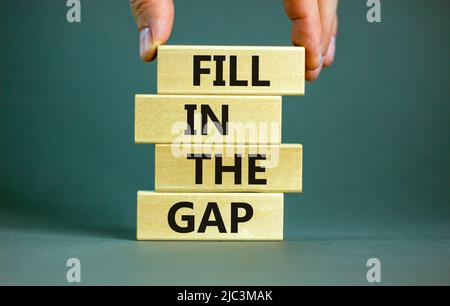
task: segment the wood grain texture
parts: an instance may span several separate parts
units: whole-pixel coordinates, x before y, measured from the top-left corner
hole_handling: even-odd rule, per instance
[[[298,144],[266,145],[257,146],[251,145],[204,145],[187,145],[183,146],[169,145],[155,145],[155,189],[159,192],[284,192],[302,192],[302,146]],[[231,170],[222,168],[236,166]],[[216,169],[229,170],[229,172],[219,171]]]
[[[192,143],[265,144],[279,144],[281,140],[281,96],[222,96],[206,95],[202,96],[180,95],[135,95],[135,143]],[[204,115],[207,120],[207,124],[203,131],[206,135],[202,135],[202,110],[211,110],[220,124],[220,129],[216,127],[211,118]],[[186,135],[185,131],[189,128],[188,114],[194,114],[194,125],[190,135]],[[224,120],[228,120],[226,127]]]
[[[283,194],[229,193],[161,193],[146,191],[138,191],[137,223],[137,240],[283,240]],[[202,220],[206,214],[205,220],[213,221],[222,220],[223,227],[216,224],[210,224],[202,229]],[[177,208],[176,204],[182,202],[188,202],[192,204],[192,208],[186,207]],[[248,211],[242,208],[236,209],[236,203],[246,203]],[[218,210],[213,213],[206,208],[216,203]],[[244,219],[238,220],[232,216],[232,209],[238,212],[234,215]],[[181,227],[185,232],[179,232]],[[251,217],[245,220],[245,216]],[[174,224],[179,227],[174,228]],[[233,233],[233,224],[235,225]]]
[[[246,94],[255,95],[304,95],[305,77],[304,71],[305,61],[305,51],[303,47],[250,47],[228,46],[175,46],[166,45],[158,47],[157,80],[157,94],[227,94],[242,95]],[[256,78],[253,70],[258,72]],[[199,79],[196,85],[196,75]],[[200,72],[197,68],[205,69]],[[217,73],[220,69],[223,73]]]

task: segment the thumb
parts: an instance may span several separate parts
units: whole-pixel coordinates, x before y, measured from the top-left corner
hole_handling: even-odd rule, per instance
[[[169,38],[172,28],[174,16],[174,6],[172,0],[130,0],[130,6],[140,32],[140,56],[146,63],[155,59],[157,51],[157,46],[165,43]]]

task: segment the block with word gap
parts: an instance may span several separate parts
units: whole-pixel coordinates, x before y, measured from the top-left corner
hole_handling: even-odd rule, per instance
[[[281,140],[281,96],[221,96],[209,95],[201,96],[179,95],[135,95],[135,142],[140,143],[217,143],[240,144],[279,144]]]
[[[158,94],[228,94],[241,95],[245,94],[256,95],[304,95],[305,77],[304,69],[305,63],[305,51],[303,47],[249,47],[227,46],[171,46],[166,45],[158,47],[157,80],[157,88]]]
[[[159,192],[281,192],[302,192],[302,146],[298,144],[266,145],[218,145],[214,144],[170,145],[159,144],[155,146],[155,189]]]
[[[283,194],[229,193],[162,193],[146,191],[138,191],[137,223],[137,240],[283,240]]]

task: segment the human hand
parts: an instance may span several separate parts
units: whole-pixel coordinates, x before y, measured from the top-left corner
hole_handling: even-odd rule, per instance
[[[335,56],[337,25],[338,24],[337,11],[338,0],[284,0],[284,4],[285,10],[288,16],[292,21],[291,39],[293,44],[305,47],[306,52],[305,65],[305,76],[306,80],[315,80],[319,75],[323,67],[327,67],[331,65]]]
[[[174,19],[174,9],[173,0],[130,0],[131,11],[136,21],[140,35],[140,56],[144,62],[148,62],[154,60],[156,56],[158,46],[167,42],[171,33]]]

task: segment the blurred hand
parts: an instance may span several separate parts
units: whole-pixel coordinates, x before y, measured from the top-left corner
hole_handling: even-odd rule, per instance
[[[337,27],[337,10],[338,0],[284,0],[284,5],[287,15],[292,21],[292,28],[291,39],[294,45],[300,46],[304,46],[306,50],[305,73],[306,80],[315,80],[319,75],[323,67],[327,67],[331,65],[334,59],[335,54]],[[173,0],[130,0],[131,9],[140,33],[140,55],[143,60],[147,62],[151,61],[156,57],[157,47],[167,41],[171,33],[174,16],[174,7]]]

